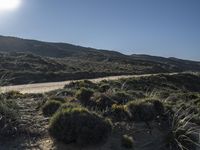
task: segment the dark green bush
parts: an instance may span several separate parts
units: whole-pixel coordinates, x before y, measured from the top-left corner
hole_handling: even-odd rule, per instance
[[[44,116],[51,116],[59,109],[62,104],[62,102],[53,100],[51,100],[47,101],[43,106],[42,109]]]
[[[111,109],[110,114],[113,119],[117,121],[126,121],[130,119],[130,116],[125,106],[123,105],[119,105],[113,104],[115,105],[112,105]]]
[[[98,93],[96,93],[92,99],[95,103],[97,108],[100,110],[106,110],[107,108],[111,108],[112,105],[118,103],[115,101],[111,98],[110,99],[110,95],[106,94]]]
[[[80,108],[67,108],[57,112],[52,118],[50,122],[50,124],[49,131],[51,136],[52,136],[59,141],[61,141],[68,144],[69,143],[75,143],[78,145],[92,145],[101,143],[105,141],[108,137],[111,132],[112,128],[110,121],[104,119],[96,114],[90,112],[86,109],[82,108],[78,107]]]
[[[133,148],[133,138],[127,135],[123,135],[121,141],[122,148],[123,147],[129,149]]]
[[[154,119],[159,115],[162,115],[164,112],[164,108],[163,104],[159,101],[155,100],[150,100],[146,99],[148,100],[141,100],[133,101],[128,104],[127,103],[127,107],[129,111],[131,114],[131,116],[132,120],[137,121],[150,121]]]
[[[92,90],[84,88],[81,88],[81,89],[77,91],[76,96],[79,101],[84,105],[89,105],[91,96],[92,96],[94,92]]]

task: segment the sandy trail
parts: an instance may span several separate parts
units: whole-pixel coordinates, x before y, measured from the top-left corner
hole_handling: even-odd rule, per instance
[[[69,81],[54,82],[42,83],[28,84],[22,85],[6,86],[0,87],[0,91],[4,93],[5,92],[14,91],[18,91],[24,94],[25,93],[43,93],[48,92],[53,90],[62,89],[65,85],[70,83],[71,82],[75,80],[71,80]],[[101,81],[104,80],[115,80],[123,78],[138,77],[150,76],[155,75],[160,75],[158,74],[144,74],[142,75],[131,75],[113,76],[100,78],[92,79],[88,79],[88,80],[96,83]],[[170,75],[174,74],[178,74],[176,73],[170,73]],[[79,81],[81,80],[77,80],[75,81]],[[169,74],[168,72],[167,74]]]

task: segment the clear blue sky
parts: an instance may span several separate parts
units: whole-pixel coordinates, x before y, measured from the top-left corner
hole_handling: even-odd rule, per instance
[[[180,58],[196,60],[200,60],[200,0],[22,0],[22,5],[17,10],[10,12],[0,12],[0,34],[41,40],[46,41],[65,42],[90,47],[105,49],[116,50],[126,54],[136,53],[139,54],[147,54],[163,56],[167,57],[171,56]]]

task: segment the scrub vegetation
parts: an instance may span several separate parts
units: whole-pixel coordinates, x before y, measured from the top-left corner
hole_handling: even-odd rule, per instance
[[[36,139],[40,139],[48,137],[54,141],[51,148],[59,147],[62,142],[65,149],[71,148],[76,149],[82,148],[87,149],[91,148],[96,150],[99,147],[112,150],[117,148],[123,150],[123,149],[146,150],[147,148],[151,150],[195,150],[199,145],[199,141],[198,137],[200,126],[200,74],[196,73],[182,73],[170,75],[162,74],[148,76],[114,80],[105,80],[95,83],[85,80],[69,83],[64,88],[43,94],[21,94],[17,92],[1,93],[1,115],[5,119],[1,119],[1,127],[10,124],[10,128],[3,131],[8,131],[17,137],[27,133]],[[29,119],[34,119],[31,129],[29,125],[22,126],[24,130],[20,130],[21,124],[29,124],[20,118],[26,113],[16,104],[20,101],[32,103],[25,105],[31,108],[35,105],[35,111],[31,112]],[[16,113],[17,110],[21,113]],[[18,130],[11,130],[13,128]]]

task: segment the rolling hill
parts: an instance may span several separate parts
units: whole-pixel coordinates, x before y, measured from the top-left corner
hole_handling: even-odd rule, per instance
[[[154,73],[178,72],[189,71],[200,71],[200,62],[191,61],[174,58],[168,58],[145,55],[125,55],[118,52],[106,50],[102,50],[72,45],[73,44],[44,42],[35,40],[30,40],[13,37],[0,36],[0,77],[4,79],[4,84],[20,84],[40,82],[59,81],[71,79],[93,78],[98,77],[113,75],[139,74]]]

